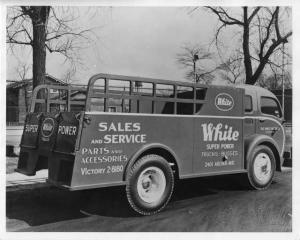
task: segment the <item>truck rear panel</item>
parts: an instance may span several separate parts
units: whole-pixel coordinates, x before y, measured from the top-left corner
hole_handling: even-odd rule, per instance
[[[74,164],[75,150],[77,138],[79,130],[80,114],[76,114],[71,112],[63,112],[61,113],[32,113],[28,114],[25,122],[23,134],[20,144],[21,148],[17,171],[27,175],[35,175],[36,171],[49,168],[49,178],[59,183],[69,185],[71,181],[72,171]]]

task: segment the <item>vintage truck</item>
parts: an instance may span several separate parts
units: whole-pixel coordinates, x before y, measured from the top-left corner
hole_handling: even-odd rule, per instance
[[[259,87],[246,85],[230,86],[210,86],[185,82],[104,74],[98,74],[90,78],[88,87],[77,87],[41,85],[34,89],[30,112],[27,116],[20,146],[20,155],[16,171],[28,175],[33,175],[40,169],[48,168],[48,183],[70,190],[79,190],[124,185],[129,203],[135,211],[143,215],[149,215],[159,212],[166,206],[172,195],[175,179],[180,179],[239,173],[243,173],[252,188],[260,190],[268,188],[272,181],[275,171],[281,171],[285,139],[282,111],[279,103],[275,96],[267,90]],[[85,99],[75,99],[77,93],[85,94]]]

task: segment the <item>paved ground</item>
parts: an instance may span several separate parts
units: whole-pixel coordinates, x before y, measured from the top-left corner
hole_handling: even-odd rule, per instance
[[[43,184],[44,187],[44,184],[48,175],[48,170],[41,170],[40,172],[39,170],[35,176],[26,176],[22,174],[15,172],[7,175],[6,183],[7,189],[7,191],[15,191],[15,188],[24,188],[24,186],[30,185],[30,186],[27,187],[32,187],[31,185],[42,184]]]
[[[283,172],[276,175],[274,182],[267,191],[251,191],[244,188],[240,183],[241,176],[223,176],[180,181],[177,185],[171,201],[165,211],[151,217],[141,217],[131,210],[126,200],[124,188],[119,187],[77,192],[69,192],[52,187],[44,183],[21,185],[10,185],[7,189],[7,201],[6,205],[7,221],[7,231],[83,231],[190,231],[208,231],[212,232],[223,231],[292,231],[292,173],[291,168],[286,168]]]

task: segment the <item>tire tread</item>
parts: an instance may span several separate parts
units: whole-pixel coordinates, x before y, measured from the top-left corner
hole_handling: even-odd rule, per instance
[[[170,185],[171,183],[171,189],[170,193],[168,197],[162,206],[156,210],[150,211],[145,211],[141,209],[135,204],[133,198],[132,200],[131,190],[132,186],[129,182],[132,177],[137,170],[138,169],[146,162],[150,160],[149,159],[153,160],[154,159],[163,162],[168,163],[164,158],[158,155],[152,154],[148,155],[146,155],[136,161],[131,168],[126,178],[127,180],[126,189],[126,193],[128,201],[131,207],[137,212],[142,215],[151,215],[155,214],[159,212],[166,207],[166,206],[171,198],[174,188],[174,175],[173,175],[171,167],[169,165],[169,169],[171,174],[171,180]]]
[[[248,183],[250,188],[258,190],[264,190],[268,188],[271,184],[274,177],[276,167],[275,164],[275,159],[274,155],[272,151],[268,146],[262,145],[258,145],[254,150],[251,156],[251,158],[252,159],[248,160],[248,174],[247,172],[248,178]],[[264,186],[259,186],[259,183],[255,183],[255,180],[252,179],[255,177],[251,176],[253,170],[251,164],[253,164],[254,158],[258,153],[259,151],[263,151],[262,150],[269,152],[270,153],[266,153],[269,155],[271,161],[272,175],[270,181]]]

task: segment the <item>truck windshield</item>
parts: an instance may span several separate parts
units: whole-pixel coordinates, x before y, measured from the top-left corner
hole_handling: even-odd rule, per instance
[[[278,102],[274,99],[270,97],[261,97],[261,112],[265,114],[272,115],[281,119],[282,115],[281,109]]]

